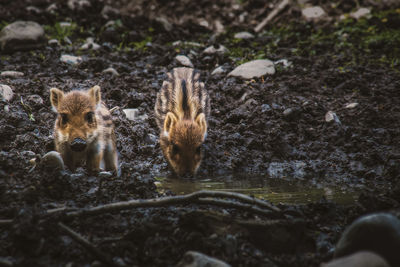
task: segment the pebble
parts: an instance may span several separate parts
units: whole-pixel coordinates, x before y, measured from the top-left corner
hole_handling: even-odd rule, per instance
[[[236,33],[234,36],[234,38],[239,39],[250,39],[254,38],[254,35],[248,32],[238,32],[240,33]]]
[[[41,96],[40,96],[36,94],[32,94],[34,95],[29,95],[26,99],[27,103],[32,106],[37,107],[38,107],[42,106],[44,102]]]
[[[320,19],[326,15],[325,11],[319,6],[315,6],[311,7],[308,7],[302,10],[302,14],[307,20],[311,20]]]
[[[355,102],[353,103],[351,103],[345,106],[346,109],[352,109],[358,106],[359,104]]]
[[[345,257],[340,258],[333,260],[330,262],[325,264],[321,264],[321,267],[358,267],[356,266],[363,267],[390,267],[386,260],[384,259],[380,256],[374,253],[366,251],[362,251],[355,253]]]
[[[227,71],[221,66],[218,67],[212,71],[211,75],[219,75],[224,73]]]
[[[184,66],[193,68],[194,66],[189,58],[183,55],[177,55],[175,58],[180,64]]]
[[[230,267],[230,265],[218,259],[214,258],[211,257],[199,252],[193,251],[187,251],[184,255],[180,261],[176,266],[177,267]]]
[[[275,69],[274,64],[273,62],[267,59],[260,59],[258,60],[254,60],[240,65],[228,74],[228,76],[240,77],[245,79],[249,79],[263,76],[267,74],[271,74],[271,75],[275,73]]]
[[[60,59],[60,61],[68,64],[75,65],[81,62],[82,60],[82,58],[78,56],[77,58],[77,56],[67,55],[62,55]]]
[[[133,121],[138,118],[139,110],[137,109],[123,109],[123,111],[125,114],[127,119]]]
[[[98,173],[98,177],[101,178],[105,179],[109,178],[113,176],[113,173],[108,171],[102,171]]]
[[[4,71],[2,72],[1,72],[0,76],[3,77],[16,78],[24,76],[24,73],[23,72],[13,71]]]
[[[38,48],[42,46],[45,42],[45,33],[43,27],[37,23],[32,21],[17,21],[10,24],[3,28],[0,32],[0,46],[1,50],[7,51],[11,51],[28,50]]]
[[[93,37],[89,37],[86,39],[86,43],[83,44],[80,48],[80,49],[85,50],[91,49],[94,50],[98,50],[101,46],[98,44],[94,42],[94,38]]]
[[[264,113],[271,110],[271,106],[267,104],[263,104],[262,103],[261,108],[262,113]]]
[[[67,4],[70,9],[73,10],[84,10],[86,8],[90,7],[91,5],[90,1],[86,0],[68,0]]]
[[[355,221],[346,229],[337,243],[334,257],[338,258],[346,256],[361,250],[364,250],[376,253],[383,257],[392,266],[397,266],[400,262],[400,255],[399,251],[400,245],[400,220],[392,214],[386,213],[376,213],[361,217]]]
[[[333,121],[339,124],[341,124],[340,120],[336,114],[336,113],[332,111],[328,111],[325,115],[325,121],[327,122],[331,122]]]
[[[368,15],[371,13],[370,9],[362,7],[363,8],[359,8],[356,12],[350,13],[350,17],[351,17],[358,20],[359,19]]]
[[[113,75],[114,76],[119,76],[119,74],[114,68],[110,67],[102,71],[104,73],[109,73]]]
[[[59,46],[60,44],[58,40],[56,39],[50,39],[48,42],[49,45],[55,46]]]
[[[221,45],[214,45],[207,47],[203,52],[203,53],[208,54],[214,54],[216,53],[223,54],[227,52],[228,52],[228,50],[225,46]]]
[[[286,68],[291,66],[292,64],[292,62],[291,62],[286,59],[281,59],[274,62],[275,65],[280,64],[281,64]]]
[[[172,24],[164,17],[159,17],[155,19],[155,20],[161,24],[162,24],[163,27],[165,31],[170,32],[173,28]]]
[[[61,28],[70,27],[73,25],[69,22],[60,22],[59,25]]]
[[[53,169],[57,169],[64,170],[64,163],[60,153],[59,153],[55,151],[50,151],[43,156],[40,162],[40,165],[46,168]]]
[[[284,116],[287,117],[291,115],[292,115],[293,111],[293,109],[292,108],[288,108],[284,110],[283,113]]]
[[[11,101],[13,97],[14,94],[12,89],[8,85],[0,84],[0,95],[2,99],[2,100]]]

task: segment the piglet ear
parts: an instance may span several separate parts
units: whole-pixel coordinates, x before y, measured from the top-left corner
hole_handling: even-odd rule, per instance
[[[164,126],[163,131],[164,129],[164,135],[167,136],[169,135],[169,133],[174,126],[175,126],[177,122],[177,118],[174,113],[170,112],[169,111],[166,115],[164,122]]]
[[[200,113],[199,116],[198,114],[195,120],[196,124],[200,127],[203,137],[203,139],[205,139],[207,131],[207,124],[204,113]]]
[[[58,108],[64,96],[64,92],[56,88],[51,88],[50,91],[50,99],[53,111],[57,112],[58,110]]]
[[[96,106],[100,104],[101,100],[101,90],[99,86],[97,85],[95,86],[88,90],[90,91],[88,92],[90,97],[95,104]]]

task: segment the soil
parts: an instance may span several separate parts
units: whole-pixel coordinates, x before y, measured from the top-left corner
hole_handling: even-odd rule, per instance
[[[278,171],[279,176],[319,183],[341,185],[345,188],[357,188],[361,193],[357,203],[344,206],[322,199],[315,203],[300,205],[278,204],[285,216],[275,219],[237,210],[206,205],[193,205],[135,209],[64,221],[68,225],[116,260],[134,266],[171,266],[177,264],[187,250],[196,250],[237,266],[316,266],[332,258],[335,244],[346,226],[363,214],[385,210],[399,216],[400,188],[400,100],[398,92],[400,87],[399,58],[394,44],[386,43],[368,46],[368,53],[363,53],[361,39],[352,41],[353,48],[343,47],[338,51],[333,39],[317,40],[298,54],[293,49],[301,47],[296,36],[275,40],[281,33],[273,30],[290,24],[298,36],[308,36],[319,31],[329,33],[336,30],[335,21],[340,15],[355,10],[357,5],[373,7],[374,12],[400,9],[400,4],[385,2],[378,5],[371,1],[341,1],[336,8],[321,1],[309,1],[323,6],[332,20],[305,22],[299,7],[293,6],[283,12],[265,29],[272,34],[259,35],[253,40],[233,40],[234,32],[251,30],[273,8],[262,1],[156,1],[85,1],[91,5],[71,10],[65,1],[57,1],[53,10],[48,8],[50,0],[23,1],[12,0],[0,2],[2,26],[17,20],[32,20],[46,26],[48,38],[60,38],[61,46],[46,45],[41,49],[1,54],[0,69],[22,71],[25,76],[17,78],[0,78],[1,83],[12,87],[15,94],[11,102],[0,101],[0,220],[12,219],[12,224],[0,224],[0,256],[17,266],[67,266],[99,265],[98,259],[57,228],[58,217],[43,219],[45,211],[61,207],[81,208],[125,200],[161,197],[154,184],[156,176],[168,175],[169,171],[158,144],[158,133],[153,111],[156,95],[168,71],[180,65],[174,59],[177,54],[189,55],[199,71],[211,98],[212,109],[207,140],[204,148],[205,156],[198,178],[237,173],[274,175]],[[113,112],[121,170],[121,177],[104,178],[89,176],[82,167],[76,173],[51,171],[38,167],[33,168],[29,161],[54,149],[52,133],[56,115],[51,109],[48,90],[53,86],[66,91],[74,89],[87,89],[94,85],[101,85],[103,99],[109,108],[118,107]],[[261,54],[266,58],[273,60],[286,59],[293,64],[289,67],[277,67],[276,74],[248,81],[232,77],[210,75],[218,64],[229,71],[239,64]],[[68,36],[71,46],[55,28],[55,22],[72,21],[76,26]],[[231,52],[226,55],[201,53],[208,45],[225,45]],[[75,66],[60,63],[62,54],[81,55],[83,62]],[[101,50],[79,50],[86,37],[94,37]],[[123,108],[137,108],[142,118],[132,121],[126,119]],[[400,20],[399,12],[389,14],[383,27],[395,27]],[[335,112],[341,122],[325,122],[325,114],[329,111]],[[225,26],[224,33],[215,34],[217,20]],[[115,68],[120,75],[116,76],[101,71],[109,67]],[[383,22],[374,17],[366,22],[380,26]],[[112,28],[103,26],[111,19],[117,22]],[[171,25],[161,23],[159,17],[167,18]],[[345,106],[354,102],[359,104],[351,110]],[[209,26],[200,25],[199,18],[204,18]],[[114,8],[102,14],[105,5]],[[200,45],[189,45],[185,41],[195,42]],[[277,238],[273,233],[277,231],[282,234]],[[276,43],[272,50],[267,44]],[[238,18],[245,13],[243,22]]]

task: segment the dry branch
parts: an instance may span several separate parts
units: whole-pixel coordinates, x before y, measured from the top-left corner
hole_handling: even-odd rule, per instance
[[[196,201],[196,203],[201,204],[212,205],[219,206],[227,208],[233,208],[237,209],[251,212],[266,216],[270,216],[271,215],[271,211],[265,210],[258,207],[247,204],[237,203],[230,201],[218,199],[205,198],[201,198]]]
[[[254,28],[254,31],[257,32],[261,31],[262,28],[270,21],[281,11],[289,4],[290,0],[282,0],[282,2],[277,6],[275,8],[271,13],[269,13],[267,17],[260,23]]]
[[[5,226],[10,226],[12,224],[13,220],[11,219],[1,219],[0,222],[0,227]]]
[[[102,252],[83,237],[79,234],[77,233],[67,226],[60,222],[59,221],[58,225],[60,229],[74,240],[80,244],[97,258],[107,266],[125,266],[123,265],[115,263],[117,262],[112,261],[111,257],[110,257]]]
[[[264,201],[260,200],[241,194],[232,192],[210,191],[206,191],[204,190],[185,195],[141,200],[133,200],[113,203],[69,212],[65,213],[67,217],[75,217],[92,215],[114,211],[124,210],[133,208],[156,207],[168,206],[172,205],[197,203],[200,198],[208,198],[212,197],[217,198],[226,198],[233,199],[244,202],[252,205],[247,205],[246,207],[258,206],[257,212],[263,208],[277,212],[280,212],[280,209],[273,205]],[[233,208],[243,209],[244,204],[230,201],[230,207]],[[226,202],[222,202],[214,201],[212,204],[226,207]],[[270,215],[270,212],[263,213]],[[249,209],[251,210],[255,211],[255,209]]]

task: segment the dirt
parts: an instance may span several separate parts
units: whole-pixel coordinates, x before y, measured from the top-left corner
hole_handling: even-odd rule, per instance
[[[343,206],[323,199],[312,204],[298,205],[279,204],[284,216],[277,220],[247,212],[207,205],[192,205],[130,210],[64,221],[68,225],[117,261],[136,266],[171,266],[176,264],[187,250],[196,250],[238,266],[316,266],[332,258],[335,244],[346,226],[361,215],[378,211],[388,211],[399,216],[400,188],[400,102],[398,91],[400,87],[399,55],[395,36],[392,43],[377,38],[364,45],[362,32],[353,31],[342,48],[329,34],[341,27],[356,27],[354,22],[337,26],[334,21],[342,14],[355,10],[357,6],[342,0],[337,7],[321,4],[332,19],[320,22],[305,22],[299,7],[293,6],[283,12],[266,29],[268,34],[260,34],[255,39],[239,41],[232,38],[235,32],[251,30],[272,9],[262,1],[202,1],[198,2],[138,1],[89,1],[91,7],[71,10],[65,1],[57,1],[54,11],[47,9],[51,2],[44,0],[26,2],[13,0],[0,2],[1,27],[16,20],[32,20],[46,26],[48,38],[58,38],[61,46],[46,45],[41,49],[1,54],[0,69],[22,71],[25,76],[17,78],[0,78],[1,83],[12,87],[15,94],[11,102],[0,101],[0,220],[13,219],[11,224],[0,225],[0,257],[7,259],[16,266],[69,266],[98,265],[97,259],[58,228],[57,217],[43,220],[43,213],[50,209],[65,207],[82,208],[119,201],[160,197],[155,185],[155,177],[168,175],[169,171],[158,144],[158,132],[153,113],[156,95],[168,71],[180,65],[173,58],[178,54],[190,55],[210,94],[212,109],[207,140],[204,147],[205,157],[199,172],[199,178],[235,173],[260,174],[342,186],[346,188],[356,188],[362,192],[356,204]],[[85,170],[54,172],[38,167],[33,168],[29,161],[54,149],[52,134],[56,114],[52,112],[49,99],[49,88],[54,87],[65,90],[86,89],[97,84],[101,86],[103,99],[110,108],[118,107],[113,112],[122,176],[103,179],[98,176],[88,176]],[[237,78],[210,75],[217,65],[222,65],[228,72],[240,63],[262,56],[271,60],[288,59],[290,67],[278,66],[276,74],[248,81]],[[371,7],[385,18],[374,15],[365,23],[378,31],[395,29],[400,19],[399,4],[380,4],[359,0],[358,4]],[[207,55],[202,53],[206,46],[220,43],[229,49],[230,53]],[[62,54],[80,55],[84,61],[75,67],[59,61]],[[78,49],[87,37],[92,37],[103,47],[98,51]],[[123,108],[137,108],[144,118],[133,121],[127,120]],[[69,20],[75,24],[70,33],[57,31],[55,23]],[[341,123],[324,121],[328,110],[336,113]],[[225,26],[223,34],[215,34],[217,19]],[[101,72],[108,67],[116,68],[120,76]],[[169,18],[171,29],[159,21],[159,17]],[[173,45],[175,41],[197,42],[200,46],[187,44]],[[101,15],[104,5],[112,5],[113,10]],[[209,27],[199,25],[199,17],[208,20]],[[311,36],[326,36],[307,44]],[[104,27],[109,20],[116,20],[114,26]],[[351,110],[345,106],[354,102],[359,104]],[[237,18],[246,11],[244,22]],[[279,238],[274,235],[275,230],[283,234]],[[289,31],[283,31],[285,25],[290,25]],[[65,36],[73,43],[68,46]]]

